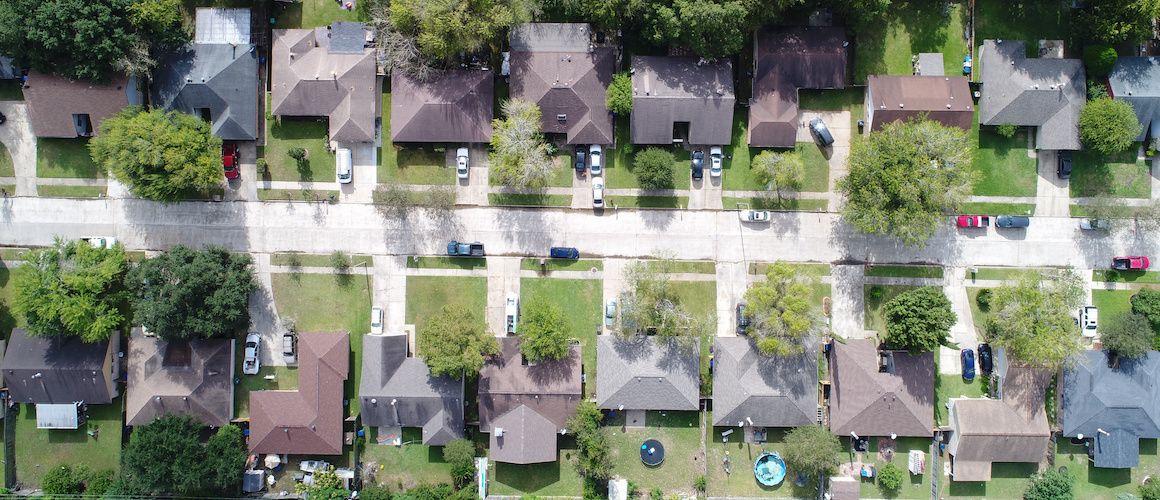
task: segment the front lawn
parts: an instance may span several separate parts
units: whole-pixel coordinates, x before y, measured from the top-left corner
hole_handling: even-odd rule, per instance
[[[521,283],[521,304],[527,305],[532,298],[539,298],[557,306],[562,311],[568,338],[580,340],[583,370],[589,383],[584,386],[585,396],[591,397],[595,394],[596,366],[596,341],[597,331],[603,320],[602,297],[602,280],[590,279],[522,278]]]
[[[314,267],[333,268],[333,255],[312,254],[297,252],[278,252],[270,255],[270,264],[280,266],[289,266],[296,265],[300,267]],[[355,255],[345,254],[344,261],[352,268],[352,272],[358,269],[354,266],[373,266],[373,257],[366,255]],[[297,263],[293,262],[297,259]]]
[[[94,471],[118,470],[121,450],[123,397],[118,397],[109,404],[88,406],[88,417],[86,423],[76,430],[54,429],[37,429],[35,406],[30,404],[20,404],[18,416],[12,417],[15,421],[15,451],[17,480],[27,488],[38,488],[44,476],[51,468],[66,464],[75,467],[83,465]]]
[[[883,335],[887,332],[883,309],[885,304],[894,297],[906,291],[918,288],[918,286],[902,285],[864,285],[864,325],[866,329],[876,331]],[[876,289],[881,291],[876,293]]]
[[[766,487],[757,482],[753,472],[754,460],[764,451],[783,453],[784,438],[788,429],[780,428],[767,428],[767,442],[762,444],[744,443],[741,430],[734,427],[711,427],[706,431],[712,433],[706,454],[706,464],[708,468],[708,495],[715,497],[815,498],[817,494],[815,481],[810,481],[805,487],[798,487],[793,484],[793,477],[797,476],[791,469],[782,483],[774,487]],[[731,464],[730,473],[725,473],[724,462],[727,455]],[[733,430],[731,435],[725,438],[721,436],[722,432]]]
[[[96,179],[105,177],[105,172],[91,158],[88,147],[88,138],[42,138],[37,140],[37,177],[56,178],[91,178]]]
[[[1035,205],[1027,203],[1004,203],[982,202],[965,202],[960,207],[960,213],[981,214],[1017,214],[1034,215]]]
[[[567,207],[571,205],[572,199],[572,195],[538,194],[500,193],[488,193],[488,200],[490,206],[522,206],[545,207]]]
[[[4,145],[0,142],[0,177],[14,177],[15,173],[14,164],[10,154]]]
[[[880,277],[915,278],[943,278],[943,268],[939,266],[909,265],[871,265],[865,271],[865,276]]]
[[[482,257],[420,256],[411,256],[406,259],[406,267],[410,268],[429,269],[460,269],[464,270],[483,269],[487,268],[486,258]]]
[[[977,300],[979,293],[986,288],[967,287],[967,291],[969,304],[972,314],[972,319],[973,325],[980,340],[985,340],[986,324],[993,313],[988,304],[988,310],[984,311],[980,308]],[[969,347],[975,348],[972,346],[962,346]]]
[[[1101,317],[1106,321],[1118,316],[1130,313],[1131,309],[1130,297],[1137,292],[1134,290],[1104,290],[1094,289],[1092,292],[1092,305],[1096,306]]]
[[[335,154],[327,149],[327,118],[276,117],[267,121],[266,145],[259,149],[259,156],[266,160],[269,170],[268,181],[334,182]],[[296,147],[305,149],[308,157],[300,164],[289,156],[289,150]]]
[[[1102,195],[1120,198],[1149,198],[1151,190],[1150,182],[1151,178],[1148,162],[1137,158],[1137,150],[1134,148],[1127,152],[1109,157],[1103,157],[1090,150],[1073,152],[1073,171],[1070,182],[1070,197],[1092,197]]]
[[[448,146],[441,144],[437,145],[433,144],[398,146],[391,144],[388,137],[384,137],[383,152],[379,174],[379,182],[386,183],[436,185],[453,185],[456,181],[455,169],[447,163],[445,150]],[[384,99],[384,109],[389,109],[390,94],[385,94]]]
[[[972,131],[977,133],[977,148],[972,164],[972,169],[980,173],[980,179],[974,190],[974,195],[1003,196],[1035,196],[1037,188],[1037,162],[1034,151],[1029,151],[1027,147],[1027,128],[1023,127],[1010,139],[998,134],[993,127],[980,128],[977,124],[977,110],[976,112],[976,124]]]
[[[1071,444],[1069,439],[1060,437],[1057,441],[1057,448],[1055,458],[1055,467],[1065,466],[1076,478],[1075,498],[1089,500],[1114,500],[1119,494],[1126,493],[1137,494],[1138,487],[1145,477],[1160,475],[1160,462],[1157,455],[1157,439],[1140,439],[1140,447],[1139,466],[1129,469],[1119,469],[1097,468],[1089,459],[1084,446]]]
[[[679,260],[674,260],[669,263],[669,272],[673,273],[692,274],[699,274],[716,275],[716,262],[712,261],[701,261]],[[658,261],[646,261],[646,265],[651,268],[656,267]]]
[[[605,206],[613,208],[662,208],[679,209],[688,207],[688,197],[684,196],[673,197],[665,196],[605,196]]]
[[[598,271],[603,270],[603,261],[582,259],[575,260],[565,259],[550,259],[545,259],[545,266],[547,271],[590,271],[594,269]],[[525,258],[521,260],[521,270],[541,271],[540,258]]]
[[[487,280],[482,277],[407,276],[406,289],[406,324],[415,324],[417,335],[422,335],[427,321],[439,312],[446,305],[455,305],[465,307],[481,322],[486,322]]]
[[[633,145],[634,152],[638,153],[646,149],[654,147],[670,151],[674,158],[673,175],[674,185],[672,189],[689,189],[691,184],[691,174],[690,151],[678,146],[671,147],[647,145]],[[633,171],[632,157],[622,154],[618,156],[620,161],[611,162],[605,166],[605,172],[606,188],[610,189],[625,188],[641,188]],[[705,149],[706,157],[709,152]]]
[[[359,19],[355,9],[349,10],[343,9],[338,2],[330,0],[302,0],[292,3],[276,3],[277,7],[272,14],[278,20],[273,26],[278,29],[297,28],[311,28],[327,26],[336,21],[358,21]]]
[[[661,488],[667,497],[676,494],[688,496],[693,494],[695,479],[707,473],[701,441],[700,413],[696,412],[680,411],[647,411],[644,428],[625,428],[624,411],[613,417],[606,418],[604,432],[608,439],[614,474],[636,484],[645,496],[654,488]],[[666,449],[664,463],[656,467],[645,466],[641,460],[640,451],[642,443],[648,439],[658,439]]]
[[[376,463],[378,467],[374,477],[376,483],[396,489],[401,485],[405,490],[421,484],[452,483],[451,466],[443,460],[442,447],[422,445],[422,430],[418,428],[402,428],[402,446],[396,446],[377,443],[379,429],[374,427],[366,427],[367,439],[362,450],[361,463]]]
[[[573,436],[558,437],[559,448],[557,461],[544,463],[522,465],[497,462],[490,462],[492,469],[491,485],[488,494],[528,498],[557,496],[564,497],[578,497],[582,494],[583,482],[576,469],[573,458],[577,452]]]
[[[853,85],[864,85],[868,75],[911,75],[913,71],[911,57],[920,53],[939,52],[943,53],[944,65],[948,75],[958,74],[963,58],[967,53],[966,41],[964,37],[966,22],[969,13],[965,4],[945,2],[916,1],[892,4],[887,12],[885,23],[877,22],[874,26],[862,31],[856,41]]]
[[[563,187],[568,188],[573,187],[574,182],[575,172],[572,162],[572,150],[567,147],[559,149],[555,154],[549,156],[552,162],[550,176],[545,185],[547,187]],[[489,185],[495,187],[500,187],[504,185],[495,174],[489,176]]]
[[[108,189],[104,186],[85,186],[55,185],[37,184],[37,190],[38,196],[42,197],[63,198],[99,198],[105,196]]]
[[[886,492],[877,485],[877,478],[866,480],[858,478],[862,498],[876,498],[931,499],[931,473],[941,473],[941,471],[928,470],[922,475],[910,474],[908,470],[908,455],[910,450],[918,450],[925,453],[929,464],[931,460],[932,439],[919,437],[901,437],[896,440],[896,446],[892,461],[878,460],[878,438],[870,438],[867,452],[862,453],[861,463],[875,465],[879,470],[889,462],[903,470],[904,478],[901,488],[896,492]],[[839,438],[844,452],[841,459],[845,463],[856,462],[856,454],[852,452],[850,440],[847,436]]]
[[[1160,283],[1160,272],[1154,271],[1120,271],[1109,269],[1097,269],[1093,271],[1092,280],[1098,282],[1115,282],[1138,283],[1144,283],[1155,284]]]
[[[792,211],[823,212],[827,210],[828,201],[824,199],[783,198],[779,200],[774,196],[768,197],[750,197],[746,198],[736,197],[722,197],[723,208],[727,210],[747,208],[752,209],[782,211]]]

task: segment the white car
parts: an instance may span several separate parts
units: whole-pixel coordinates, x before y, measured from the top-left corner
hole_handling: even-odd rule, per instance
[[[348,184],[353,181],[352,160],[352,153],[350,149],[344,148],[338,148],[336,151],[336,181],[341,184]]]
[[[589,146],[588,164],[591,175],[596,176],[602,174],[602,146],[595,144]]]
[[[723,157],[722,152],[722,148],[719,146],[714,146],[710,148],[710,177],[720,177],[722,174]]]
[[[456,170],[458,179],[468,179],[469,175],[469,152],[468,148],[462,147],[457,149],[456,156]]]
[[[382,334],[384,331],[384,313],[381,307],[376,306],[371,308],[371,334]]]
[[[604,207],[604,182],[602,178],[597,177],[592,179],[592,184],[593,206],[596,208],[600,208]]]
[[[81,239],[87,242],[94,248],[102,248],[111,249],[116,245],[117,241],[114,237],[87,237]]]
[[[261,338],[259,334],[255,332],[250,332],[246,337],[244,348],[244,357],[242,370],[245,375],[257,375],[260,369],[259,348],[260,348]]]
[[[516,333],[519,314],[519,299],[517,295],[513,294],[508,294],[505,303],[505,315],[506,333],[510,335]]]
[[[742,222],[768,222],[772,219],[769,211],[748,210],[743,210],[739,212],[739,217]]]
[[[1095,337],[1098,323],[1098,311],[1096,307],[1091,305],[1080,307],[1079,314],[1079,323],[1081,330],[1081,334],[1085,337]]]

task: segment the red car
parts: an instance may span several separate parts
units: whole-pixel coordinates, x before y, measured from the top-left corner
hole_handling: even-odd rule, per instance
[[[1150,264],[1149,258],[1144,256],[1122,256],[1113,258],[1111,267],[1115,270],[1146,270]]]
[[[239,177],[239,154],[237,144],[231,143],[223,143],[222,162],[226,179],[235,179]]]
[[[990,217],[983,215],[959,215],[956,220],[958,227],[967,228],[971,228],[986,227],[990,225]]]

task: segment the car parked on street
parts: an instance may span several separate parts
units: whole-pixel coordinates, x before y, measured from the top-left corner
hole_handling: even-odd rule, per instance
[[[704,167],[703,163],[704,157],[704,152],[700,150],[694,150],[691,156],[691,174],[693,180],[703,180]]]
[[[1090,338],[1095,337],[1098,325],[1098,310],[1096,306],[1092,305],[1085,305],[1079,309],[1078,323],[1081,329],[1082,336]]]
[[[578,249],[571,247],[550,247],[550,258],[571,259],[579,259],[580,255]]]
[[[1080,230],[1110,230],[1111,226],[1111,221],[1107,219],[1085,219],[1080,219],[1079,226]]]
[[[589,145],[588,158],[589,168],[592,176],[597,176],[602,174],[602,146],[597,144]]]
[[[596,208],[604,208],[604,182],[602,178],[597,177],[592,179],[592,184],[593,206]]]
[[[975,228],[986,227],[990,225],[990,217],[985,215],[959,215],[956,219],[957,226],[963,228]]]
[[[809,122],[809,128],[811,133],[819,144],[823,147],[828,147],[834,143],[834,139],[824,122],[820,117],[816,117]]]
[[[986,343],[980,343],[978,346],[978,355],[979,367],[984,375],[989,375],[993,369],[992,348]]]
[[[604,312],[604,322],[605,326],[610,328],[614,326],[615,324],[617,309],[617,300],[615,299],[609,299],[605,305]]]
[[[723,160],[722,148],[719,146],[714,146],[710,148],[710,176],[715,178],[722,176]]]
[[[742,222],[770,222],[771,218],[771,215],[769,211],[750,210],[741,210],[739,213],[739,217]]]
[[[115,237],[83,237],[81,240],[89,243],[91,247],[96,248],[112,249],[116,245],[117,241]]]
[[[996,228],[1028,228],[1030,223],[1030,218],[1026,216],[1019,216],[1001,215],[996,218]]]
[[[384,310],[380,307],[376,306],[371,309],[370,319],[371,333],[374,334],[382,334],[384,331]]]
[[[960,354],[962,369],[962,378],[968,382],[973,381],[975,377],[975,360],[974,351],[968,348],[966,349],[962,349]]]
[[[465,147],[457,148],[456,157],[456,170],[458,179],[469,179],[469,150]]]
[[[1113,258],[1111,268],[1115,270],[1146,270],[1150,264],[1149,258],[1144,256],[1120,256]]]
[[[583,173],[587,170],[586,158],[586,154],[585,150],[583,146],[577,146],[575,151],[575,155],[574,168],[577,173]]]
[[[462,256],[481,257],[485,256],[484,246],[481,242],[468,243],[451,240],[447,246],[447,256]]]
[[[1059,151],[1057,157],[1057,176],[1061,179],[1069,179],[1072,171],[1072,157],[1070,151]]]
[[[242,373],[248,375],[255,375],[259,373],[260,367],[260,359],[259,351],[261,342],[261,338],[259,334],[255,332],[250,332],[246,337],[244,347],[244,355]]]
[[[222,162],[225,177],[230,180],[238,178],[240,174],[239,167],[239,163],[240,157],[237,143],[227,142],[223,142],[222,151]]]

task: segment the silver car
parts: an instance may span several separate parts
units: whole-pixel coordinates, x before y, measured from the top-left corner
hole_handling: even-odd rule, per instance
[[[604,315],[604,323],[606,327],[610,327],[614,326],[616,317],[617,303],[617,299],[611,299],[605,304]]]

